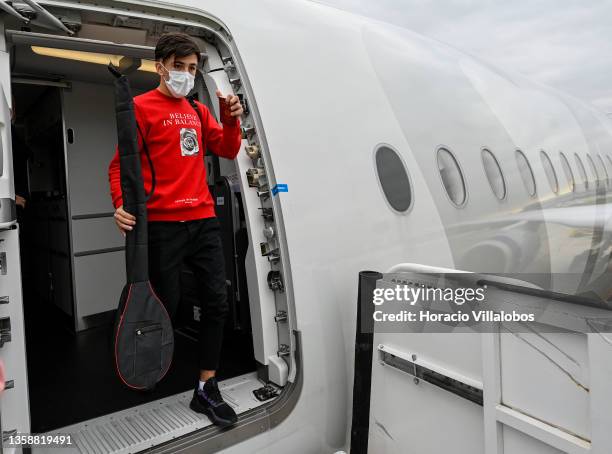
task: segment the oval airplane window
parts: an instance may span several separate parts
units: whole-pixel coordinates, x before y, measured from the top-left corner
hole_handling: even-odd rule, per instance
[[[560,158],[565,176],[569,186],[569,192],[575,192],[575,181],[572,169],[569,162],[564,153],[560,152]],[[561,191],[564,192],[566,191]]]
[[[530,164],[525,154],[520,150],[516,150],[516,157],[519,170],[522,179],[529,196],[533,197],[536,193],[536,184],[534,175]]]
[[[609,188],[610,186],[610,177],[608,171],[608,170],[601,155],[597,155],[598,160],[600,163],[602,170],[603,168],[603,174],[605,183]]]
[[[556,195],[559,190],[559,186],[558,181],[554,167],[552,162],[550,158],[546,152],[542,150],[540,153],[541,159],[545,172],[547,178],[551,189]]]
[[[466,201],[467,195],[464,177],[457,161],[453,154],[445,148],[439,148],[437,155],[437,163],[441,178],[446,192],[452,203],[459,207],[463,205]]]
[[[595,182],[596,187],[600,187],[600,178],[598,173],[594,162],[590,154],[587,154],[587,161],[589,168],[591,172],[591,176],[590,180]]]
[[[586,172],[586,170],[582,161],[578,154],[575,154],[574,156],[580,176],[581,182],[584,186],[585,190],[588,190],[589,186],[588,178]]]
[[[397,152],[387,146],[382,146],[377,149],[375,156],[376,168],[381,188],[384,194],[386,199],[393,210],[402,213],[406,212],[410,208],[412,201],[412,189],[406,167]]]
[[[484,170],[494,195],[500,200],[504,199],[506,195],[506,185],[502,171],[498,161],[493,153],[487,149],[482,149],[482,159]]]

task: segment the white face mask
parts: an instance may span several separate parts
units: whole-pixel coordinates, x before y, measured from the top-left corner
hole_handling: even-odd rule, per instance
[[[160,65],[169,72],[169,80],[164,79],[167,87],[173,97],[178,98],[185,97],[192,90],[194,86],[195,76],[187,71],[173,71],[167,70],[164,65]]]

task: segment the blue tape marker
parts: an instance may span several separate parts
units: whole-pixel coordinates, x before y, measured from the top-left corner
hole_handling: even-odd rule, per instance
[[[284,192],[284,193],[288,193],[288,185],[286,184],[277,184],[277,185],[273,187],[272,192],[273,196],[275,196],[279,193]]]

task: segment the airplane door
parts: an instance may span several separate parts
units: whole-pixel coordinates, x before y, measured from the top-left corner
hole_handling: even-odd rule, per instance
[[[5,442],[8,436],[17,433],[30,433],[30,423],[24,326],[19,238],[20,231],[16,219],[15,200],[13,177],[10,110],[11,96],[9,55],[6,50],[3,27],[0,22],[0,358],[5,366],[6,390],[0,396],[0,431]],[[5,448],[4,452],[11,452]]]
[[[250,186],[248,179],[249,170],[253,169],[253,161],[243,149],[248,145],[248,140],[243,140],[243,148],[233,163],[221,158],[220,167],[222,175],[236,172],[245,213],[247,231],[250,239],[245,261],[247,285],[252,326],[255,358],[260,364],[267,367],[270,380],[281,387],[287,383],[289,369],[286,361],[279,354],[279,345],[289,345],[290,340],[281,338],[284,333],[279,333],[278,324],[276,320],[277,312],[274,292],[270,291],[268,280],[270,265],[268,258],[262,255],[253,245],[265,244],[270,240],[263,235],[267,227],[261,212],[262,203],[257,190]],[[221,91],[224,95],[233,94],[240,91],[241,82],[236,79],[230,79],[226,71],[221,70],[225,65],[215,49],[205,43],[208,58],[205,63],[203,77],[210,101],[211,99],[212,114],[219,118],[219,106],[215,90]],[[242,127],[245,131],[252,127],[253,118],[248,116],[248,105],[244,105],[245,111],[242,120]]]

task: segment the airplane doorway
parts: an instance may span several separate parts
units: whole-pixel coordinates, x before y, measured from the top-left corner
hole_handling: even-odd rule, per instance
[[[22,262],[29,265],[23,281],[27,360],[32,433],[43,433],[192,390],[198,375],[198,284],[187,264],[182,274],[182,300],[175,326],[175,351],[170,371],[153,392],[142,394],[125,388],[115,376],[111,344],[112,324],[119,293],[109,292],[112,299],[101,307],[99,293],[124,284],[123,241],[114,224],[111,212],[90,209],[101,200],[111,201],[105,187],[102,195],[99,174],[105,174],[114,150],[115,135],[105,139],[99,136],[100,131],[113,131],[115,125],[112,86],[104,82],[105,68],[91,67],[101,75],[98,83],[71,78],[59,84],[34,79],[38,74],[19,75],[13,84],[14,101],[19,115],[16,126],[32,154],[29,164],[29,198],[22,226]],[[214,196],[229,201],[218,209],[226,260],[231,314],[227,323],[221,367],[217,374],[220,381],[256,371],[245,275],[244,262],[248,242],[240,194],[234,191],[227,175],[218,175],[210,189]],[[83,236],[82,224],[87,224],[85,230],[97,229],[96,236]],[[104,271],[107,266],[118,268],[118,277]],[[81,100],[94,101],[99,115],[91,115],[92,105]],[[136,94],[148,88],[137,83]],[[83,293],[83,284],[91,294],[91,299]]]
[[[233,43],[209,23],[189,28],[173,17],[143,15],[141,23],[122,26],[124,17],[118,10],[82,11],[77,3],[72,8],[81,21],[76,37],[34,28],[23,29],[15,19],[6,18],[5,33],[10,64],[5,67],[18,98],[35,97],[36,89],[49,89],[57,95],[51,111],[59,130],[55,137],[60,145],[51,148],[52,139],[42,143],[46,150],[55,149],[61,167],[49,172],[60,189],[40,192],[44,201],[56,197],[27,235],[27,242],[46,241],[61,251],[52,262],[33,260],[33,269],[43,282],[39,289],[33,279],[21,283],[28,293],[27,353],[17,359],[29,373],[29,396],[23,391],[16,416],[31,422],[26,432],[72,434],[76,441],[105,453],[113,451],[109,443],[134,452],[205,430],[197,443],[230,445],[253,435],[252,427],[271,428],[281,423],[295,405],[300,394],[302,376],[299,358],[299,337],[294,324],[286,246],[279,199],[273,197],[274,178],[251,178],[274,174],[254,95],[241,74],[246,74]],[[217,119],[220,106],[214,101],[216,89],[241,96],[247,108],[243,122],[243,149],[234,160],[207,160],[208,182],[221,224],[231,311],[226,327],[221,367],[217,374],[222,392],[241,418],[231,434],[217,435],[206,416],[190,411],[189,402],[198,371],[194,370],[196,351],[197,292],[189,268],[184,269],[181,307],[175,328],[176,352],[171,369],[154,393],[140,394],[124,389],[115,375],[109,340],[114,313],[125,279],[124,240],[115,227],[107,170],[117,144],[112,79],[99,55],[123,61],[135,96],[156,87],[158,80],[151,63],[155,41],[172,23],[198,40],[203,57],[194,92]],[[24,126],[48,115],[40,109],[21,119]],[[134,432],[127,438],[122,428]],[[43,253],[32,247],[32,255]]]

